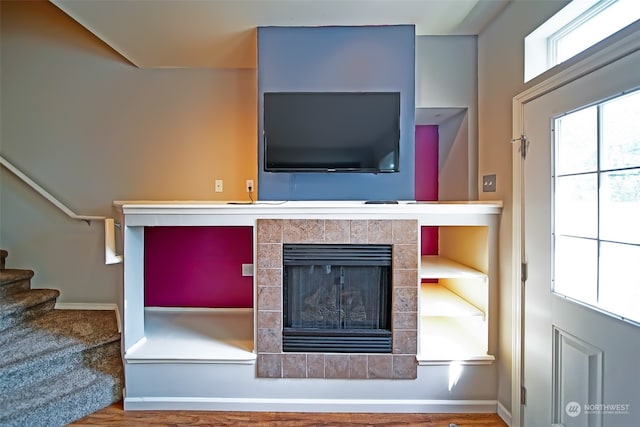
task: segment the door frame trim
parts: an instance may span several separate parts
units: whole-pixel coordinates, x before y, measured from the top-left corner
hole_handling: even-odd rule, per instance
[[[524,351],[523,326],[523,286],[521,265],[524,261],[524,208],[522,204],[523,192],[523,159],[520,153],[520,144],[513,144],[512,151],[512,257],[511,261],[512,281],[512,354],[511,391],[511,427],[518,427],[522,425],[522,414],[521,395]],[[558,72],[515,96],[512,101],[512,139],[519,140],[524,133],[524,108],[526,104],[554,90],[635,52],[640,50],[640,22],[636,22],[598,45],[596,52],[590,53],[592,49],[587,50],[585,56]]]

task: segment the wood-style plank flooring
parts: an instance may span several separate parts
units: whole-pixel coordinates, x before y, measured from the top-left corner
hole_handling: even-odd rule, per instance
[[[286,413],[264,412],[226,412],[204,411],[124,411],[121,401],[71,424],[73,426],[227,426],[304,427],[321,426],[325,427],[360,426],[382,426],[386,427],[397,426],[448,427],[452,424],[462,427],[507,427],[497,414],[435,414],[343,413]]]

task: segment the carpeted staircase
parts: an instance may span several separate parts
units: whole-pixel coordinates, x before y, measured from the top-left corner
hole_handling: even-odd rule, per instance
[[[31,289],[31,282],[34,272],[30,270],[6,269],[5,263],[8,253],[0,249],[0,426],[63,426],[122,399],[123,369],[120,351],[120,337],[114,310],[60,310],[53,308],[60,291],[49,289]]]

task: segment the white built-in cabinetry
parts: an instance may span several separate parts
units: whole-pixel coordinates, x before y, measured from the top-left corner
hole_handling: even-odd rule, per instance
[[[456,400],[439,401],[451,391],[450,378],[441,373],[455,362],[477,365],[491,365],[497,339],[497,320],[492,315],[497,307],[498,225],[502,206],[500,202],[401,202],[397,204],[366,205],[363,201],[259,203],[244,205],[209,202],[132,202],[115,202],[122,226],[124,249],[124,281],[122,291],[123,347],[125,371],[125,409],[164,409],[346,411],[439,411],[490,412],[496,410],[490,394],[480,396],[475,392],[495,380],[495,366],[471,366],[463,372],[465,388],[456,390]],[[371,387],[371,380],[353,379],[333,380],[309,378],[267,380],[256,377],[256,316],[251,308],[241,312],[213,312],[176,307],[159,311],[145,306],[144,237],[146,227],[177,226],[255,226],[257,220],[271,218],[378,220],[415,220],[418,227],[439,227],[438,256],[420,256],[418,287],[418,347],[416,357],[419,366],[416,380],[385,381],[385,387]],[[325,383],[340,386],[331,388],[333,398],[328,402]],[[257,287],[254,279],[254,295]]]

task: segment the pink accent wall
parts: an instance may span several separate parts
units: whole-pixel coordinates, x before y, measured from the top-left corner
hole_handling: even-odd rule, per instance
[[[416,125],[415,130],[415,200],[420,201],[438,201],[438,175],[439,139],[438,126],[434,125]],[[432,255],[438,253],[438,227],[422,227],[421,234],[421,255]]]
[[[253,307],[253,277],[242,277],[241,272],[241,264],[253,264],[253,227],[190,227],[145,227],[145,306],[176,307],[246,308]]]

